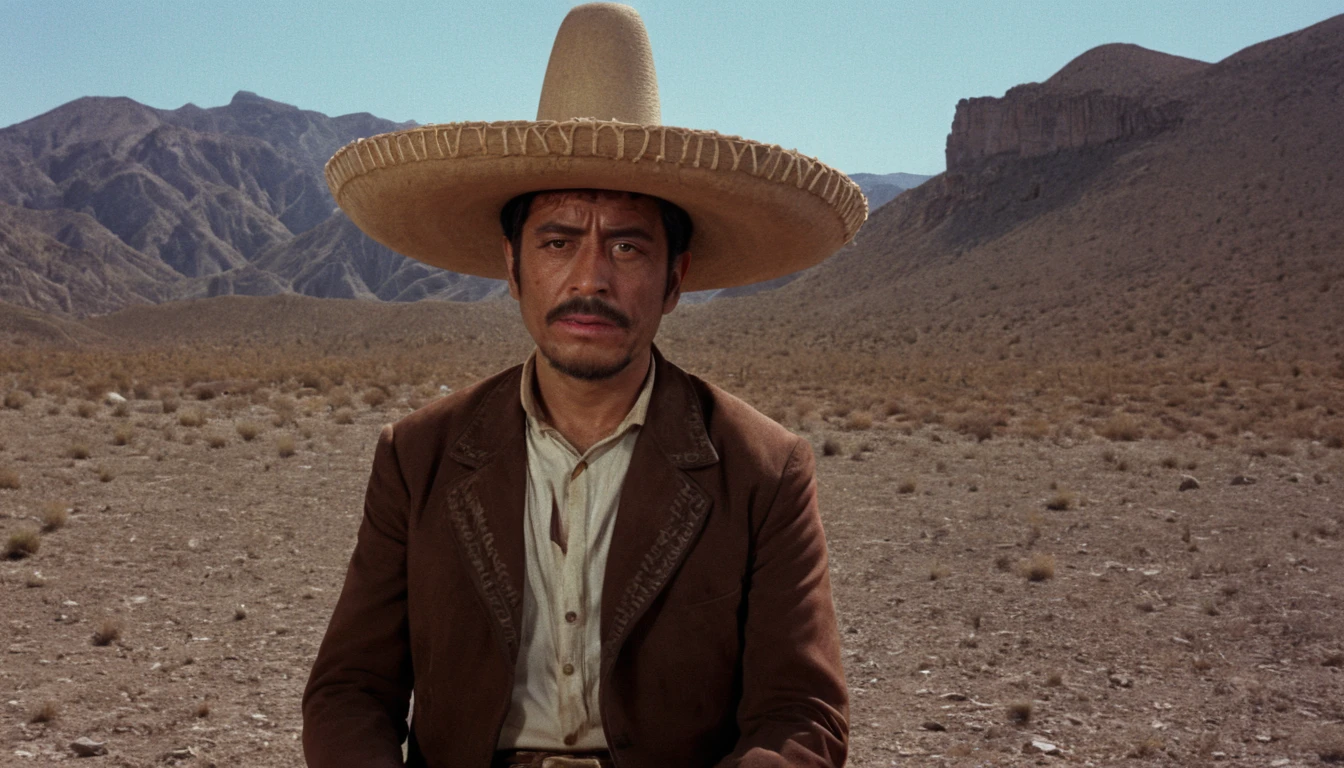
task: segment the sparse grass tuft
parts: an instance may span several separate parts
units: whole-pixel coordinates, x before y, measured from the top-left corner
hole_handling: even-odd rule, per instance
[[[88,459],[91,455],[91,450],[87,442],[80,440],[71,444],[67,451],[67,456],[72,459],[81,460]]]
[[[249,442],[256,438],[260,433],[262,429],[261,425],[255,422],[248,421],[237,423],[236,430],[239,435],[245,442]]]
[[[1159,752],[1163,749],[1164,745],[1162,741],[1155,737],[1147,737],[1140,741],[1128,755],[1128,757],[1138,759],[1143,759],[1155,756]]]
[[[361,398],[365,404],[371,408],[377,408],[383,405],[389,399],[389,395],[387,391],[379,387],[374,387],[367,390],[362,394]]]
[[[69,509],[64,502],[52,500],[45,503],[42,507],[41,513],[42,531],[47,532],[53,532],[64,527],[68,521]]]
[[[1029,701],[1018,701],[1010,703],[1007,707],[1007,717],[1010,722],[1019,725],[1025,725],[1031,722],[1033,711],[1033,704]]]
[[[27,392],[20,390],[12,390],[7,392],[4,398],[4,404],[5,408],[13,410],[19,410],[23,408],[30,402],[32,398]]]
[[[348,425],[353,423],[354,419],[354,411],[350,408],[345,407],[337,409],[333,414],[333,419],[335,423],[343,425]]]
[[[1037,582],[1045,581],[1053,578],[1055,574],[1055,560],[1053,556],[1041,553],[1035,553],[1021,564],[1020,570],[1023,576],[1030,581]]]
[[[81,401],[76,407],[76,413],[81,417],[86,418],[90,418],[95,415],[98,409],[94,403],[87,401]]]
[[[202,427],[208,419],[202,411],[193,408],[181,411],[178,415],[178,423],[184,427]]]
[[[929,578],[931,581],[935,581],[948,578],[951,574],[951,570],[946,566],[942,564],[935,564],[930,569],[929,574]]]
[[[900,494],[911,494],[915,492],[917,487],[915,480],[911,479],[906,479],[901,481],[897,488],[897,492]]]
[[[227,443],[227,439],[225,436],[218,434],[212,434],[207,439],[207,444],[210,448],[215,449],[223,448]]]
[[[849,414],[846,420],[845,425],[846,429],[853,431],[860,431],[870,429],[873,424],[873,419],[872,415],[864,411],[854,411]]]
[[[25,528],[14,532],[9,535],[4,553],[7,559],[15,560],[24,558],[36,554],[40,547],[41,539],[39,530],[29,528]]]
[[[54,722],[58,715],[58,708],[55,702],[51,701],[47,701],[38,707],[30,714],[28,722],[32,724],[42,724]]]
[[[194,715],[198,718],[204,718],[210,715],[211,707],[208,702],[203,701],[196,707]]]
[[[1059,672],[1052,672],[1047,677],[1045,683],[1047,687],[1061,687],[1063,684],[1063,675]]]
[[[122,628],[120,622],[112,618],[107,618],[102,621],[92,637],[92,643],[96,646],[107,646],[118,640],[121,636]]]
[[[0,468],[0,490],[18,490],[21,486],[21,478],[18,472],[9,468]]]
[[[838,455],[843,452],[843,448],[839,442],[833,438],[828,437],[823,441],[822,448],[822,452],[823,456],[833,456]]]
[[[106,483],[115,478],[115,475],[109,467],[99,465],[97,472],[100,482]]]
[[[112,444],[116,446],[125,446],[130,444],[134,435],[134,427],[129,424],[120,424],[115,429],[113,433]]]
[[[1128,414],[1120,413],[1114,415],[1101,426],[1098,432],[1102,437],[1115,441],[1136,441],[1142,436],[1142,432],[1136,420]]]
[[[992,438],[994,433],[994,428],[1005,421],[993,414],[983,412],[967,413],[956,418],[952,425],[956,431],[976,438],[977,442],[983,442]]]
[[[162,413],[167,414],[177,413],[180,403],[179,399],[174,396],[170,395],[162,398],[161,403]]]
[[[296,451],[296,443],[295,438],[291,435],[282,435],[277,439],[276,444],[277,452],[280,457],[285,458],[293,456]]]

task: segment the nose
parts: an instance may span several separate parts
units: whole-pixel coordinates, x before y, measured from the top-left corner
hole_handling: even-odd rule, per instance
[[[572,260],[569,285],[569,293],[576,295],[605,295],[609,292],[612,264],[605,251],[600,238],[590,236],[582,238],[575,256]]]

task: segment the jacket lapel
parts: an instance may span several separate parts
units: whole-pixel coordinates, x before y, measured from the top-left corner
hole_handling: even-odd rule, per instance
[[[601,617],[602,674],[608,673],[627,635],[681,563],[702,526],[711,504],[708,495],[687,475],[686,470],[715,464],[719,458],[708,436],[699,399],[686,373],[666,362],[655,347],[655,385],[646,422],[639,435],[623,485],[603,581]]]
[[[492,621],[492,631],[510,663],[518,656],[525,571],[524,517],[526,474],[525,418],[519,398],[520,367],[502,377],[477,408],[469,424],[449,453],[453,460],[476,469],[452,485],[445,493],[444,507],[462,557]]]

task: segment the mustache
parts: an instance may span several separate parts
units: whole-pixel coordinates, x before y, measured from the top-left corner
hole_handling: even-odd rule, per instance
[[[593,297],[575,297],[561,303],[547,313],[545,320],[548,325],[574,314],[583,314],[596,316],[610,321],[619,327],[624,329],[630,327],[631,321],[629,317],[615,308]]]

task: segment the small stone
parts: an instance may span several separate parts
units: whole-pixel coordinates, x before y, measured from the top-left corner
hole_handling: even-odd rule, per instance
[[[941,723],[934,721],[925,721],[921,726],[921,728],[927,731],[938,732],[942,732],[946,731],[946,727]]]
[[[115,405],[122,404],[127,402],[126,398],[118,393],[114,392],[109,392],[106,396],[106,402],[111,405]]]
[[[1184,491],[1198,489],[1201,487],[1199,481],[1194,477],[1190,475],[1182,475],[1178,491]]]
[[[942,694],[940,698],[950,701],[955,701],[960,702],[967,701],[968,697],[964,694],[956,692],[951,692]]]
[[[1227,754],[1222,751],[1213,751],[1210,756],[1216,761],[1220,760],[1224,760],[1227,758]]]
[[[1232,478],[1231,485],[1236,486],[1247,486],[1256,484],[1258,480],[1254,477],[1245,475],[1237,475]]]
[[[69,744],[72,751],[79,757],[94,757],[108,754],[105,742],[98,742],[93,740],[88,737],[80,737]]]
[[[1132,679],[1121,675],[1115,674],[1108,677],[1109,684],[1114,687],[1127,688],[1132,687],[1133,683]]]
[[[1293,473],[1284,478],[1290,483],[1299,484],[1303,482],[1304,478],[1302,474],[1298,473]]]
[[[1023,745],[1023,752],[1026,754],[1039,754],[1052,756],[1060,754],[1060,749],[1054,744],[1040,740],[1033,740]]]

